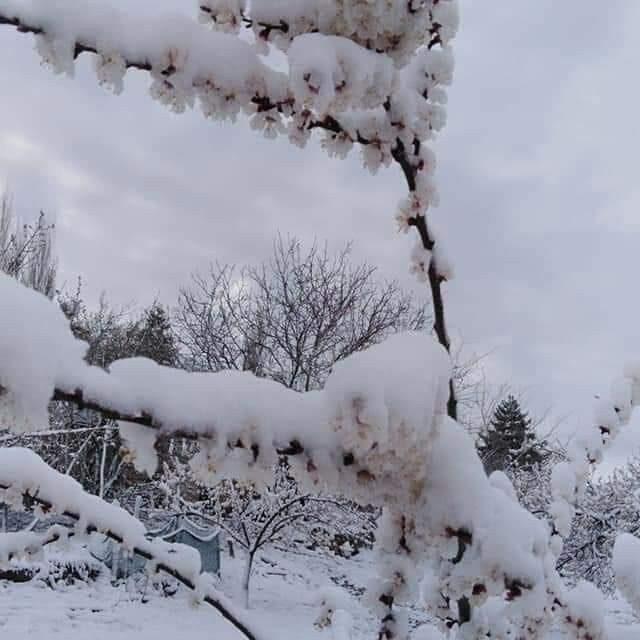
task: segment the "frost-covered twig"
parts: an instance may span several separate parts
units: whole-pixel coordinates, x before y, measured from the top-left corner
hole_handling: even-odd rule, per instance
[[[31,439],[56,437],[62,435],[89,433],[96,433],[108,430],[114,430],[118,427],[110,424],[96,426],[58,429],[49,429],[41,431],[23,433],[19,435],[12,433],[6,433],[0,436],[0,445],[15,442],[16,439],[21,438]],[[56,393],[54,392],[53,400],[56,400]]]

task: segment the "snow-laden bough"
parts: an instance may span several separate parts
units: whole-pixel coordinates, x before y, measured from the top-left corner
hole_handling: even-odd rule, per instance
[[[148,15],[137,19],[95,0],[0,0],[0,23],[35,36],[36,47],[44,63],[58,73],[74,74],[75,60],[82,54],[92,55],[99,83],[121,93],[126,75],[131,68],[151,75],[150,96],[178,113],[198,105],[206,118],[235,120],[240,113],[250,117],[251,126],[270,138],[285,135],[294,144],[304,147],[315,130],[323,132],[322,146],[330,156],[346,157],[355,146],[361,149],[363,165],[373,173],[394,162],[401,168],[409,193],[401,202],[395,217],[400,229],[415,228],[422,250],[411,252],[410,271],[431,287],[434,309],[434,326],[439,342],[449,350],[441,287],[454,274],[441,243],[425,214],[439,202],[434,180],[435,156],[427,144],[446,123],[446,86],[451,83],[453,71],[451,42],[457,32],[459,20],[456,0],[258,0],[201,0],[198,5],[200,24],[181,15]],[[272,45],[283,50],[286,63],[276,65],[268,54]],[[456,417],[454,388],[450,388],[449,414]],[[255,35],[252,43],[237,34],[243,26]]]
[[[247,372],[191,373],[175,370],[139,358],[114,362],[108,372],[88,365],[83,360],[84,345],[73,337],[66,318],[55,304],[6,276],[0,276],[0,297],[6,304],[0,322],[0,397],[4,418],[20,429],[42,429],[48,401],[54,397],[97,409],[121,421],[129,456],[151,472],[154,467],[154,444],[157,437],[177,434],[198,438],[202,451],[192,462],[200,475],[213,481],[228,476],[259,481],[268,479],[279,454],[289,454],[294,474],[303,485],[346,495],[361,502],[385,507],[378,542],[381,574],[370,592],[370,600],[380,612],[387,637],[402,637],[401,623],[392,606],[395,601],[416,596],[424,560],[437,561],[444,576],[441,590],[449,599],[499,597],[536,603],[544,592],[548,533],[543,525],[487,479],[470,438],[446,413],[451,365],[447,352],[426,333],[404,333],[337,363],[323,390],[300,394]],[[53,471],[27,450],[0,449],[0,483],[6,495],[36,497],[58,512],[75,514],[82,527],[111,532],[127,545],[153,555],[161,564],[171,567],[170,557],[160,548],[149,548],[142,525],[119,509],[83,492],[74,481]],[[196,585],[194,571],[182,572]],[[37,353],[28,349],[37,343]]]

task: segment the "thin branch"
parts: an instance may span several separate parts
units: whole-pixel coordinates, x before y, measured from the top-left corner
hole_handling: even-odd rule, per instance
[[[46,430],[16,434],[10,433],[0,436],[0,444],[6,442],[26,438],[41,438],[52,437],[62,435],[74,435],[82,433],[103,431],[108,430],[116,430],[117,426],[108,424],[96,426]],[[2,389],[0,389],[0,396],[2,392]]]

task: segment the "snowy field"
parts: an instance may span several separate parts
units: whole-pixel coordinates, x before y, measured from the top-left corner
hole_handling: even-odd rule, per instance
[[[38,580],[23,585],[0,581],[0,633],[6,638],[26,638],[36,635],[40,638],[67,638],[71,640],[127,640],[168,639],[180,636],[193,640],[242,637],[207,604],[196,604],[188,590],[181,589],[173,597],[164,597],[151,588],[146,590],[144,601],[140,592],[127,589],[126,585],[112,586],[107,573],[91,585],[79,583],[69,586],[59,586],[53,590]],[[321,591],[337,585],[351,604],[354,624],[358,631],[354,638],[374,638],[374,621],[358,598],[370,576],[370,564],[366,558],[347,560],[309,553],[283,553],[275,551],[263,555],[264,561],[258,566],[251,585],[251,617],[258,621],[267,638],[332,638],[331,631],[318,631],[313,624],[319,613],[317,601]],[[224,557],[222,589],[240,603],[243,598],[240,587],[243,566],[242,561]],[[415,611],[411,616],[414,625],[425,618]]]
[[[173,597],[163,597],[153,590],[148,588],[143,603],[141,593],[128,591],[124,584],[114,588],[106,574],[95,583],[60,586],[54,591],[39,581],[23,584],[0,582],[0,633],[2,638],[20,639],[34,637],[44,640],[169,640],[175,638],[187,638],[191,640],[232,639],[242,637],[209,606],[195,603],[187,591],[181,590]],[[311,553],[287,554],[273,551],[265,555],[254,577],[251,600],[251,615],[259,624],[265,638],[283,640],[322,638],[332,640],[376,638],[375,622],[368,612],[360,596],[371,574],[371,565],[365,555],[349,560]],[[344,597],[350,599],[354,622],[352,635],[348,636],[328,629],[318,630],[312,625],[318,614],[317,598],[325,588],[340,585]],[[640,625],[635,620],[626,603],[609,599],[606,603],[613,638],[621,640],[640,638]],[[222,586],[227,594],[241,601],[240,587],[241,563],[225,557]],[[427,619],[417,610],[409,609],[410,624],[414,628]]]

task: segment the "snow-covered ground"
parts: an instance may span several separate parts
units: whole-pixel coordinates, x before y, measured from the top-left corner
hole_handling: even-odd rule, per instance
[[[241,637],[207,604],[195,604],[189,592],[181,588],[175,596],[164,597],[150,587],[146,590],[144,603],[139,591],[128,590],[126,585],[112,586],[108,571],[92,584],[58,585],[54,590],[37,580],[22,585],[0,581],[0,637],[18,639],[36,636],[41,639],[58,638],[67,640],[163,640],[182,636],[191,640]],[[283,553],[274,550],[263,555],[252,580],[250,616],[258,621],[267,638],[332,638],[331,631],[318,631],[312,624],[319,614],[318,597],[325,588],[339,585],[346,599],[351,598],[351,610],[358,632],[354,637],[373,637],[373,620],[357,596],[364,588],[370,574],[370,562],[364,557],[348,560],[312,553]],[[234,560],[224,556],[221,588],[240,603],[243,599],[240,588],[243,565],[242,557]]]
[[[170,640],[184,638],[191,640],[232,639],[241,637],[209,605],[195,604],[189,593],[183,589],[171,597],[163,597],[149,588],[143,603],[140,593],[128,591],[125,585],[113,587],[106,572],[97,582],[58,587],[54,590],[37,580],[23,584],[0,582],[0,637],[18,640],[36,637],[42,640]],[[376,637],[374,622],[360,596],[371,575],[371,561],[365,554],[350,560],[309,552],[289,553],[270,551],[258,567],[252,585],[250,615],[264,632],[264,637],[282,640],[323,638],[330,640],[343,636],[334,635],[331,630],[318,630],[312,625],[319,612],[317,601],[322,591],[331,586],[340,588],[347,601],[354,622],[352,640]],[[616,627],[615,640],[629,640],[640,637],[640,626],[634,619],[626,603],[611,599],[607,602],[609,623]],[[226,593],[241,602],[240,581],[243,560],[224,557],[222,587]],[[410,609],[409,615],[412,628],[427,619],[418,610]]]

